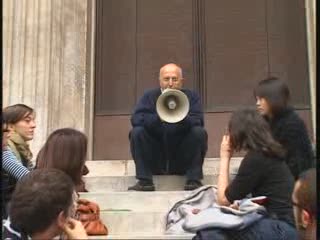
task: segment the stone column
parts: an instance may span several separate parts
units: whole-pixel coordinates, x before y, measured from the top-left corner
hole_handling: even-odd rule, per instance
[[[315,21],[316,13],[316,1],[314,0],[305,0],[306,18],[307,27],[306,25],[307,33],[307,38],[308,52],[309,72],[310,92],[311,100],[312,124],[313,128],[314,144],[316,141],[316,19]]]
[[[37,126],[35,137],[31,145],[32,150],[35,156],[50,133],[57,128],[70,127],[85,131],[85,105],[87,82],[86,66],[87,14],[87,0],[3,0],[3,105],[3,107],[18,103],[24,103],[35,109]]]

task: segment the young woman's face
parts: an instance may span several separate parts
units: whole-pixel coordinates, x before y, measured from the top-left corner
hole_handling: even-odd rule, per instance
[[[256,99],[256,103],[257,109],[262,115],[266,115],[270,116],[272,112],[271,109],[270,105],[265,98],[261,97],[258,97],[257,95]]]
[[[25,141],[29,141],[33,139],[34,133],[34,129],[36,128],[35,119],[35,114],[33,113],[27,113],[23,118],[23,119],[18,122],[14,124],[10,124],[10,131],[18,133]]]

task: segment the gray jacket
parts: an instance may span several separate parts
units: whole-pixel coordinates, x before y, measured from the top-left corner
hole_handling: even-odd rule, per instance
[[[190,232],[194,233],[202,229],[215,227],[218,228],[240,230],[263,218],[267,210],[262,206],[256,203],[252,202],[253,198],[237,201],[239,206],[239,210],[224,206],[221,206],[216,203],[217,198],[216,194],[217,188],[211,185],[207,185],[193,191],[189,196],[176,203],[169,211],[166,217],[166,234],[178,234]],[[195,214],[191,212],[195,209],[199,209],[200,213]]]

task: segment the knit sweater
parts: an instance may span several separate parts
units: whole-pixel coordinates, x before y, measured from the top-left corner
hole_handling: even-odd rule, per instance
[[[277,114],[269,121],[274,138],[283,145],[287,152],[287,156],[286,161],[295,179],[297,179],[300,173],[305,170],[314,166],[314,156],[310,139],[305,125],[302,119],[294,111],[292,107],[288,107]]]
[[[18,161],[15,156],[11,151],[6,149],[7,150],[3,150],[2,155],[2,167],[5,172],[16,179],[20,179],[21,178],[28,173],[29,173],[29,170]]]

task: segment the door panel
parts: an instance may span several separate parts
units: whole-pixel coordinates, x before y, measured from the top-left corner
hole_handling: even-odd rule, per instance
[[[116,116],[96,116],[94,121],[95,131],[95,135],[93,144],[94,148],[94,153],[93,160],[123,160],[132,159],[130,152],[128,136],[129,132],[131,128],[130,121],[130,116],[127,115],[121,116],[114,115]]]
[[[206,36],[206,63],[205,67],[206,77],[206,95],[207,111],[217,112],[235,109],[239,107],[252,104],[253,100],[253,96],[252,91],[257,81],[266,77],[268,73],[268,53],[267,42],[266,19],[266,10],[264,5],[259,1],[253,0],[235,1],[205,0]]]
[[[135,88],[136,58],[136,26],[135,22],[136,16],[136,0],[108,0],[106,1],[97,1],[97,40],[96,63],[96,83],[95,88],[96,92],[95,97],[95,115],[130,114],[135,103],[135,92],[131,90]]]
[[[137,100],[147,88],[158,87],[159,68],[166,63],[175,62],[181,65],[185,79],[185,87],[193,89],[199,92],[205,107],[205,122],[209,137],[207,157],[218,157],[221,137],[233,110],[243,106],[253,106],[254,102],[252,91],[256,83],[270,74],[282,77],[289,82],[294,106],[300,109],[299,113],[305,121],[311,135],[310,105],[305,32],[304,8],[303,1],[293,0],[267,0],[263,2],[252,0],[235,1],[203,0],[97,0],[95,106],[93,144],[93,160],[104,160],[131,159],[128,136],[130,129],[130,115]]]
[[[141,96],[146,89],[159,86],[159,71],[160,67],[167,63],[174,62],[180,65],[184,70],[183,74],[186,80],[185,86],[189,88],[194,88],[193,51],[193,21],[192,0],[164,0],[160,1],[140,0],[137,6],[137,82],[137,97]]]
[[[287,81],[290,88],[292,103],[299,108],[310,108],[310,100],[309,85],[307,53],[305,9],[304,1],[294,0],[284,0],[280,1],[274,0],[267,0],[268,24],[268,35],[270,70],[271,74]]]

